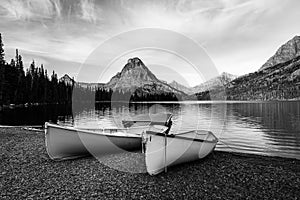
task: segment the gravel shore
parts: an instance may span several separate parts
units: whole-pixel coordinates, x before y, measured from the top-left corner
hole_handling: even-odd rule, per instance
[[[222,152],[215,151],[205,159],[169,168],[167,173],[162,173],[156,176],[151,176],[145,173],[131,173],[118,171],[100,163],[97,159],[92,157],[66,161],[57,162],[50,160],[46,152],[44,140],[44,133],[24,130],[20,128],[0,128],[0,199],[39,199],[43,198],[56,199],[160,199],[164,198],[171,199],[284,199],[300,199],[300,160]],[[113,159],[127,160],[126,154]]]

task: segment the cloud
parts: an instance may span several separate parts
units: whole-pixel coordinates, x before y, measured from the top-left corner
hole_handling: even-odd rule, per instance
[[[81,3],[81,15],[82,19],[86,20],[87,21],[95,23],[97,19],[97,16],[98,10],[96,14],[96,9],[95,5],[94,0],[82,0]]]
[[[2,12],[1,17],[5,17],[5,18],[13,20],[26,19],[30,18],[32,15],[31,11],[25,8],[24,2],[20,1],[8,1],[8,0],[1,3],[1,8]]]
[[[83,62],[90,52],[105,40],[119,33],[139,28],[151,27],[167,29],[181,33],[191,38],[203,46],[214,61],[221,72],[226,71],[235,74],[247,73],[258,69],[276,50],[282,44],[300,32],[300,27],[298,21],[300,17],[299,7],[300,1],[296,0],[283,1],[275,0],[164,0],[160,1],[148,0],[39,0],[1,0],[0,9],[0,25],[4,40],[5,48],[19,48],[40,56],[47,56],[49,64],[52,59],[67,61]],[[128,41],[125,45],[131,45],[135,41]],[[106,51],[114,51],[113,47]],[[180,48],[182,44],[175,44]],[[181,67],[173,63],[177,68]],[[64,66],[56,66],[59,68]]]
[[[0,7],[1,12],[1,16],[9,20],[35,21],[35,20],[39,21],[46,20],[60,19],[64,14],[72,19],[75,17],[92,23],[96,22],[100,14],[100,7],[96,7],[94,0],[74,0],[68,1],[56,0],[21,0],[23,1],[17,0],[2,0]]]
[[[51,19],[54,17],[60,17],[61,15],[61,5],[59,0],[25,0],[21,1],[17,0],[3,0],[0,5],[2,12],[2,16],[0,16],[10,20],[36,20]]]

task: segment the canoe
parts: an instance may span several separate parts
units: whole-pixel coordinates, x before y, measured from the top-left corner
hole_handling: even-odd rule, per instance
[[[160,132],[162,132],[168,128],[161,126],[162,127],[156,126],[154,127],[144,126],[128,128],[91,129],[68,127],[61,126],[45,122],[45,137],[46,149],[48,154],[51,159],[56,160],[62,160],[73,159],[87,156],[92,155],[96,157],[105,154],[115,153],[119,153],[123,151],[129,151],[141,148],[142,144],[142,132],[146,130],[154,130]]]
[[[203,158],[209,154],[213,151],[218,141],[217,137],[213,133],[209,131],[198,130],[194,130],[174,135],[175,134],[168,134],[160,133],[153,131],[147,131],[145,136],[146,146],[145,159],[147,172],[151,175],[155,175],[159,173],[167,170],[167,167],[179,164],[196,160]]]
[[[171,117],[172,119],[172,114],[170,113],[158,113],[154,114],[148,113],[150,114],[137,115],[133,117],[129,120],[123,120],[122,122],[123,126],[127,128],[130,127],[145,126],[160,125],[165,126],[170,128],[172,124]]]

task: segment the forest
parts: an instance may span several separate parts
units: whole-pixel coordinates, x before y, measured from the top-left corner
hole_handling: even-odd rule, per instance
[[[3,46],[2,37],[0,33],[0,105],[21,104],[33,104],[56,103],[69,103],[71,102],[73,86],[59,81],[57,75],[54,71],[53,71],[50,77],[48,72],[43,65],[37,67],[34,60],[26,70],[24,68],[23,60],[17,49],[16,51],[15,58],[11,59],[9,63],[5,60],[5,54]]]

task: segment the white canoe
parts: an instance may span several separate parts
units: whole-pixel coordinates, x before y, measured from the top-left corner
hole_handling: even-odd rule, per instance
[[[147,131],[146,137],[146,151],[145,156],[147,172],[151,175],[155,175],[167,169],[168,166],[176,165],[182,163],[192,161],[203,158],[213,151],[218,141],[217,137],[213,133],[209,131],[196,130],[174,135],[172,134],[170,135],[151,131]]]
[[[73,159],[87,156],[92,155],[96,157],[104,154],[117,153],[124,151],[128,151],[138,149],[140,149],[142,144],[142,140],[141,136],[144,130],[153,130],[161,132],[165,131],[167,127],[159,126],[151,127],[147,126],[143,126],[130,128],[122,128],[100,129],[86,129],[82,128],[66,127],[48,123],[46,121],[45,126],[45,137],[46,149],[48,154],[51,159],[56,160],[60,160]]]

